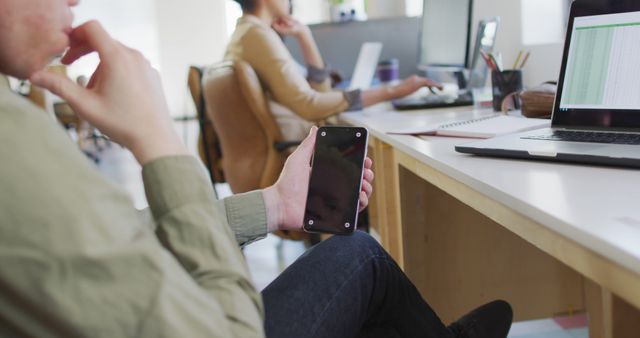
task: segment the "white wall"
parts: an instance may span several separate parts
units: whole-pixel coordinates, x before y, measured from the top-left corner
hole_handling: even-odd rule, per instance
[[[193,114],[192,103],[186,86],[188,67],[192,65],[209,65],[221,60],[227,43],[227,32],[225,16],[226,9],[225,2],[231,0],[190,0],[186,1],[166,0],[156,0],[158,29],[160,39],[159,43],[160,67],[168,102],[173,115]]]
[[[520,49],[530,50],[532,53],[524,73],[525,79],[526,86],[534,86],[546,81],[553,80],[557,80],[559,73],[563,48],[563,44],[559,43],[530,46],[523,45],[522,40],[522,25],[521,0],[476,0],[474,6],[474,17],[476,24],[480,19],[496,16],[501,16],[501,25],[496,45],[496,51],[502,53],[505,61],[505,65],[510,67],[513,63]]]
[[[154,66],[160,68],[159,41],[155,11],[156,2],[152,0],[84,0],[78,7],[74,8],[75,20],[74,24],[78,25],[90,20],[98,20],[112,36],[130,47],[140,50],[150,61]],[[69,73],[74,78],[79,75],[89,76],[97,66],[99,59],[94,53],[82,59],[69,69]]]
[[[405,1],[401,0],[367,0],[366,4],[366,8],[368,16],[373,19],[378,18],[406,16],[406,6]]]
[[[329,8],[327,0],[293,0],[292,4],[294,11],[294,16],[301,21],[308,24],[326,22],[330,20],[329,13]]]
[[[177,116],[193,114],[194,110],[186,85],[188,66],[193,65],[208,65],[221,60],[228,39],[225,15],[226,1],[232,0],[100,0],[84,0],[74,9],[77,24],[93,19],[99,20],[113,37],[142,52],[161,73],[165,92],[172,115]],[[70,76],[90,75],[100,61],[96,55],[90,55],[70,68]]]

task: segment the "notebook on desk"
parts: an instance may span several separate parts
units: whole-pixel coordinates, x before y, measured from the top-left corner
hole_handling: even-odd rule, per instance
[[[486,139],[498,136],[544,128],[550,126],[550,121],[546,120],[534,119],[497,114],[484,117],[427,127],[411,127],[399,130],[390,131],[389,134],[424,135]]]

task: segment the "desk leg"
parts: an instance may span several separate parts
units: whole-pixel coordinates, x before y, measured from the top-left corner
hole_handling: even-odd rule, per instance
[[[382,194],[384,201],[384,215],[385,213],[384,236],[383,245],[403,270],[405,266],[404,249],[404,239],[401,215],[400,198],[400,187],[396,152],[390,145],[379,142],[377,151],[382,160],[381,166],[382,174],[379,178],[382,186]]]
[[[372,234],[379,239],[382,245],[396,261],[402,269],[404,266],[401,218],[399,202],[400,197],[397,163],[394,149],[390,146],[372,137],[369,143],[369,155],[375,163],[373,168],[375,175],[374,186],[374,192],[370,200],[370,222],[372,229]]]
[[[640,310],[635,308],[618,297],[595,283],[585,278],[585,296],[589,321],[590,338],[635,338],[639,336],[640,318]]]

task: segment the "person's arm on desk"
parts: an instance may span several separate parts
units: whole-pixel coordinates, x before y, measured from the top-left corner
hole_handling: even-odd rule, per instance
[[[442,85],[430,79],[414,75],[404,80],[399,84],[394,86],[369,89],[362,92],[362,98],[363,106],[366,107],[380,103],[401,98],[412,94],[422,87],[434,87],[442,90]]]

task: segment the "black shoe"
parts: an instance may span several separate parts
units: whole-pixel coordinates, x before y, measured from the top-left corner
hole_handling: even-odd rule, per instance
[[[448,327],[455,337],[460,338],[506,338],[509,332],[513,318],[513,312],[511,306],[505,301],[498,300],[484,305],[474,310],[453,323]]]

